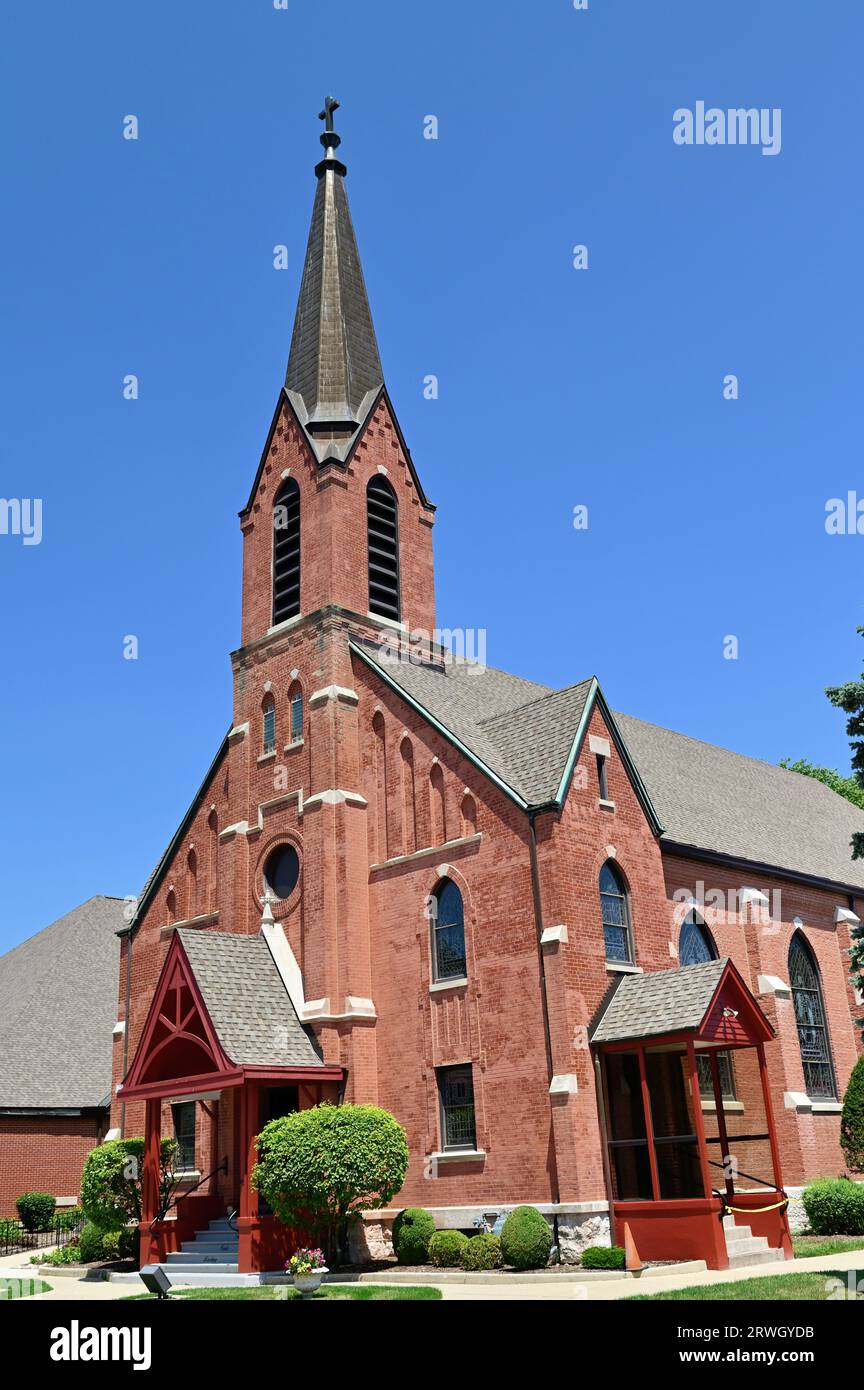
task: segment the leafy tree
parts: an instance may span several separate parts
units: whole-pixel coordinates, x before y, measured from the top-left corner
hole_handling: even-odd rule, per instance
[[[856,1172],[864,1172],[864,1057],[860,1057],[853,1068],[844,1097],[841,1121],[840,1141],[846,1161],[850,1169]]]
[[[82,1175],[81,1206],[88,1220],[101,1231],[115,1231],[132,1221],[140,1221],[142,1209],[142,1190],[144,1138],[109,1140],[91,1151],[86,1160]],[[173,1162],[177,1147],[176,1140],[162,1138],[160,1155],[160,1210],[165,1208],[175,1185]]]
[[[853,775],[846,778],[835,770],[817,767],[804,760],[791,764],[787,758],[780,765],[818,779],[860,808],[864,810],[864,671],[858,679],[826,688],[826,695],[832,704],[847,714],[846,731],[851,741]],[[858,990],[864,993],[864,923],[851,931],[851,978]],[[852,860],[864,859],[864,830],[852,834],[850,844]],[[864,627],[857,627],[858,634],[864,636]]]
[[[328,1255],[346,1259],[348,1229],[363,1210],[387,1206],[403,1184],[408,1164],[408,1147],[404,1129],[389,1112],[370,1105],[321,1105],[269,1121],[257,1140],[259,1159],[253,1172],[252,1182],[282,1222],[315,1235],[328,1250]]]

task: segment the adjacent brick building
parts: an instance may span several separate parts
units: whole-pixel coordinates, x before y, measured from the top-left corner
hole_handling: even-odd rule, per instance
[[[272,1115],[330,1096],[385,1105],[407,1128],[412,1164],[398,1203],[428,1206],[441,1224],[470,1228],[475,1216],[531,1201],[555,1218],[562,1250],[609,1239],[609,1197],[631,1199],[650,1177],[638,1134],[624,1157],[613,1132],[621,1090],[605,1116],[594,1034],[619,980],[729,956],[764,1014],[768,1082],[788,1186],[841,1169],[839,1103],[860,1043],[860,1008],[848,980],[849,935],[864,896],[864,870],[848,858],[851,832],[864,828],[862,813],[817,782],[611,712],[594,677],[558,691],[449,655],[435,631],[432,532],[435,515],[400,429],[382,374],[334,133],[326,132],[286,379],[240,521],[244,539],[242,644],[232,655],[235,709],[227,736],[123,933],[112,1126],[126,1134],[175,1125],[191,1183],[219,1169],[202,1187],[219,1210],[241,1208],[241,1269],[261,1223],[247,1186],[251,1135]],[[741,1169],[771,1186],[765,1097],[754,1055],[741,1051],[716,1061],[732,1149]],[[708,1046],[699,1056],[700,1116],[687,1111],[686,1087],[675,1102],[692,1133],[669,1136],[658,1181],[690,1201],[697,1130],[722,1143]],[[273,993],[276,969],[299,1027],[314,1044],[300,1075],[301,1040],[266,1006],[251,1033],[237,1022]],[[244,953],[233,1006],[221,937],[260,939],[269,950]],[[174,988],[177,1012],[172,1037],[159,1033],[155,989]],[[366,1222],[370,1245],[386,1247],[387,1211]],[[680,1076],[655,1064],[663,1085],[678,1087]],[[180,1043],[184,1008],[198,1032]],[[207,999],[218,999],[221,1020],[208,1016]]]

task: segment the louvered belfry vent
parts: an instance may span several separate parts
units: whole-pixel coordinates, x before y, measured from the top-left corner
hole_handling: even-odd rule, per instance
[[[300,494],[297,482],[290,478],[279,491],[274,502],[273,519],[273,625],[277,624],[300,613]]]
[[[370,480],[367,490],[367,523],[369,590],[369,613],[400,621],[398,527],[397,503],[395,495],[389,483],[379,475]]]

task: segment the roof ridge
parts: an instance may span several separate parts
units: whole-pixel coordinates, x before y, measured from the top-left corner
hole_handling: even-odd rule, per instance
[[[590,685],[597,677],[593,675],[592,676],[558,689],[547,689],[543,695],[534,697],[524,703],[477,721],[479,727],[484,727],[493,723],[497,720],[505,718],[524,711],[530,707],[543,701],[581,688]]]

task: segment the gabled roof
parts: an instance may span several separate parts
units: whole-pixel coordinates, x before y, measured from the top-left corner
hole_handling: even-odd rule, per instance
[[[97,895],[0,957],[0,1108],[89,1108],[109,1104],[112,1068],[112,1031],[117,1015],[119,945],[115,933],[124,923],[124,900]]]
[[[179,928],[177,933],[219,1041],[227,1057],[237,1066],[281,1066],[304,1067],[324,1065],[311,1037],[299,1020],[264,937]]]
[[[464,752],[524,810],[563,804],[592,709],[599,704],[653,828],[659,833],[660,825],[649,797],[619,735],[614,720],[593,677],[556,692],[487,666],[463,660],[391,660],[377,643],[357,639],[351,647],[388,684],[406,698]]]
[[[704,1041],[731,1046],[745,1046],[769,1040],[773,1035],[773,1029],[731,959],[712,959],[689,967],[620,976],[612,983],[589,1031],[591,1044],[611,1043],[676,1035],[691,1035]]]
[[[767,866],[775,866],[864,892],[864,861],[851,859],[850,839],[854,831],[864,831],[864,812],[816,779],[718,747],[623,714],[615,714],[618,725],[645,780],[664,825],[665,841]]]

